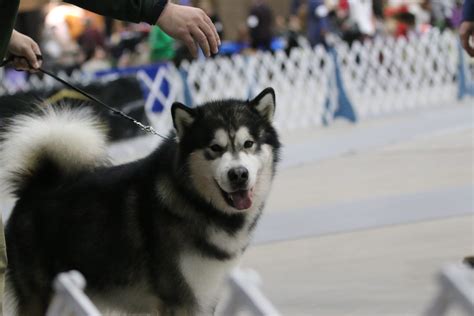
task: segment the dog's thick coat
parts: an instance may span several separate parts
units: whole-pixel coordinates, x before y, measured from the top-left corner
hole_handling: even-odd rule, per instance
[[[125,165],[109,166],[106,157],[106,144],[103,131],[94,117],[84,110],[47,110],[38,115],[23,116],[14,120],[4,136],[0,158],[7,186],[18,199],[6,228],[8,258],[7,284],[15,299],[19,315],[43,315],[50,301],[52,280],[60,271],[79,270],[87,279],[87,292],[98,306],[134,312],[159,313],[163,315],[212,315],[220,284],[246,248],[267,196],[275,171],[280,145],[272,120],[275,109],[274,91],[268,88],[251,101],[229,100],[208,103],[192,109],[180,104],[173,104],[172,112],[176,135],[172,134],[148,157]]]

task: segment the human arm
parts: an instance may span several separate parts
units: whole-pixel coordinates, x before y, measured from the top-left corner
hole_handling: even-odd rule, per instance
[[[120,20],[137,23],[141,22],[145,22],[152,25],[155,24],[169,0],[64,0],[67,2],[98,14]]]
[[[68,2],[99,14],[122,20],[133,22],[146,22],[152,25],[157,24],[166,33],[172,37],[183,41],[194,56],[197,56],[197,51],[196,42],[202,48],[206,56],[210,56],[211,53],[217,53],[220,40],[215,27],[208,16],[201,9],[168,3],[168,0],[103,0],[99,1],[95,0],[65,0]]]

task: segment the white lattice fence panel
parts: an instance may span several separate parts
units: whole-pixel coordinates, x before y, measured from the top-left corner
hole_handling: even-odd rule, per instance
[[[440,33],[437,29],[421,36],[411,36],[407,39],[377,38],[372,42],[356,43],[349,49],[347,45],[341,44],[337,47],[343,77],[347,92],[359,118],[364,118],[423,106],[447,104],[455,100],[456,90],[455,80],[457,59],[456,36],[449,32]]]
[[[237,98],[246,99],[254,96],[263,89],[270,86],[276,90],[277,98],[276,125],[281,130],[318,126],[324,122],[331,122],[338,105],[337,98],[340,91],[336,84],[335,65],[331,54],[320,47],[313,49],[306,47],[292,50],[290,57],[281,52],[273,54],[260,52],[251,56],[236,55],[230,58],[223,57],[186,64],[178,70],[172,65],[160,68],[154,78],[150,78],[145,72],[140,72],[136,75],[150,91],[144,105],[154,126],[161,132],[166,132],[172,125],[169,110],[173,101],[184,101],[186,88],[194,104],[198,104],[211,100],[227,98]],[[355,43],[350,49],[344,42],[335,45],[344,86],[358,118],[364,118],[424,106],[448,104],[454,102],[456,96],[457,54],[457,36],[450,32],[440,33],[437,29],[421,36],[412,36],[396,40],[388,37],[379,37],[364,43]],[[25,87],[8,86],[6,82],[0,83],[3,92],[9,93],[31,89],[47,89],[57,84],[52,78],[46,77],[42,79],[31,77]],[[72,76],[61,75],[66,79],[73,82],[87,83],[91,79],[76,71]],[[153,113],[152,108],[155,101],[159,101],[164,107],[164,111],[160,113]],[[170,90],[166,95],[159,89],[164,81],[168,81]],[[185,74],[185,83],[181,74]]]
[[[220,57],[212,60],[195,62],[184,66],[184,70],[188,72],[187,82],[193,101],[195,105],[211,100],[229,98],[247,98],[249,93],[249,88],[251,84],[252,70],[252,61],[253,57],[248,57],[240,55],[236,55],[229,58],[224,58]]]
[[[327,53],[320,47],[315,50],[309,49],[294,49],[289,57],[282,52],[278,52],[274,54],[260,52],[252,56],[235,56],[231,58],[221,58],[204,62],[193,63],[187,67],[188,75],[187,81],[194,103],[198,104],[212,99],[231,98],[241,98],[245,99],[254,96],[266,87],[273,87],[277,93],[276,126],[281,129],[291,129],[312,126],[321,124],[325,108],[325,104],[330,86],[329,79],[333,72],[333,62]]]
[[[44,75],[40,78],[41,74],[26,77],[23,81],[20,77],[13,81],[4,79],[3,76],[5,76],[5,72],[1,69],[0,76],[0,94],[13,94],[21,92],[25,92],[33,90],[47,90],[63,85],[54,79],[48,76]],[[78,70],[74,70],[70,75],[64,72],[59,72],[58,76],[67,81],[72,83],[86,85],[92,80],[92,76],[84,73]]]
[[[277,108],[275,120],[276,126],[282,130],[299,128],[320,125],[326,111],[325,104],[329,89],[331,89],[330,82],[333,72],[333,63],[330,57],[323,49],[318,47],[316,50],[308,49],[294,49],[288,58],[282,51],[274,55],[268,54],[263,54],[256,57],[255,64],[256,68],[254,82],[252,89],[253,94],[257,93],[265,87],[270,86],[276,90],[277,96]]]
[[[474,59],[469,57],[469,55],[465,52],[463,50],[464,59],[465,61],[463,67],[464,69],[465,79],[469,85],[474,85]]]

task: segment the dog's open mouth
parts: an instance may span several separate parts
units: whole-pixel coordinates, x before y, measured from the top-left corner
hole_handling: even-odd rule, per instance
[[[232,207],[237,209],[238,210],[242,210],[249,209],[252,205],[253,195],[253,191],[252,189],[248,190],[240,190],[233,192],[228,193],[221,189],[221,191],[227,203]]]

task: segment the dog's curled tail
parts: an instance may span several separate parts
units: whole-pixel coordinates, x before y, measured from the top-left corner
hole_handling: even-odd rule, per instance
[[[0,152],[0,172],[1,190],[17,195],[35,183],[43,187],[54,184],[61,178],[84,170],[91,169],[108,163],[106,148],[106,130],[100,123],[97,117],[87,108],[72,109],[64,107],[56,109],[51,106],[45,106],[35,114],[17,116],[8,123],[5,132],[1,135]]]

